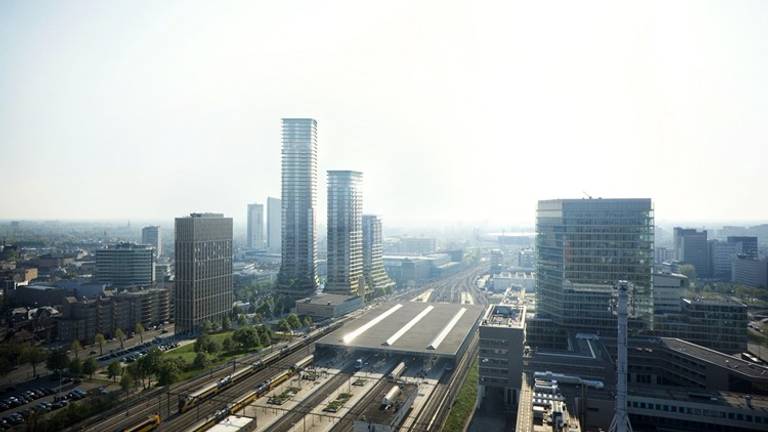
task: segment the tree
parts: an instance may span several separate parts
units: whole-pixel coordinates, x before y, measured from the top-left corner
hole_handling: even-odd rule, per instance
[[[46,365],[47,369],[55,372],[60,375],[63,370],[69,366],[69,357],[64,349],[61,349],[50,352],[46,361]]]
[[[116,360],[114,361],[108,365],[107,372],[109,378],[114,382],[116,378],[122,374],[122,366],[121,366],[119,361]]]
[[[78,376],[83,372],[83,365],[81,361],[77,358],[75,358],[70,360],[68,368],[69,372],[73,375]]]
[[[121,349],[124,349],[124,343],[126,336],[122,329],[118,328],[115,332],[115,337],[119,340],[121,347]]]
[[[227,337],[223,340],[222,345],[222,347],[225,352],[229,352],[233,351],[234,347],[234,345],[233,341],[231,337]]]
[[[208,346],[208,344],[210,340],[210,336],[206,333],[202,333],[196,340],[193,348],[194,352],[202,352],[206,350]]]
[[[313,322],[312,318],[310,316],[306,316],[304,319],[304,325],[308,328],[310,328],[312,326]]]
[[[222,318],[222,322],[221,326],[222,330],[227,331],[231,329],[231,321],[228,315],[226,315]]]
[[[292,329],[297,329],[301,327],[302,325],[300,320],[296,314],[294,313],[290,313],[286,319],[286,320]]]
[[[37,365],[45,361],[48,355],[44,349],[31,345],[27,345],[22,349],[21,356],[22,362],[28,363],[32,366],[33,370],[33,375],[37,377],[37,373],[36,369]]]
[[[688,277],[690,281],[695,281],[697,278],[697,274],[696,269],[693,265],[689,264],[681,264],[678,269],[680,273]]]
[[[121,386],[124,391],[129,391],[136,387],[136,378],[132,375],[130,371],[125,371],[122,376],[120,383]]]
[[[212,339],[210,339],[206,345],[205,350],[207,353],[214,354],[220,351],[221,350],[221,346],[216,340]]]
[[[183,360],[177,358],[163,361],[158,372],[158,384],[164,386],[172,384],[178,380],[181,372],[183,370],[184,364]]]
[[[209,364],[209,361],[206,354],[203,352],[198,352],[194,359],[193,363],[193,367],[197,369],[202,369],[206,368]]]
[[[74,354],[76,359],[79,359],[79,352],[82,348],[82,346],[78,340],[73,340],[71,344],[71,349]]]
[[[92,357],[88,357],[82,364],[82,372],[90,377],[91,379],[98,368],[98,364],[94,358]]]
[[[246,325],[247,325],[247,320],[245,316],[245,315],[240,314],[242,315],[238,315],[237,324],[238,322],[238,327],[242,327]]]
[[[208,334],[212,332],[213,330],[213,324],[208,320],[204,320],[201,325],[201,330],[202,334]]]
[[[5,356],[0,356],[0,376],[6,377],[14,368],[14,364],[10,361],[10,359]]]
[[[253,348],[259,344],[259,339],[255,329],[249,326],[246,326],[235,331],[232,337],[233,340],[242,346],[246,350]]]
[[[286,333],[290,333],[292,329],[292,327],[290,323],[285,319],[281,319],[278,324],[278,328],[282,331]]]
[[[134,329],[135,333],[138,333],[140,337],[140,341],[143,345],[143,335],[145,330],[143,326],[140,322],[137,322]]]
[[[101,355],[103,355],[103,346],[106,342],[106,339],[103,334],[99,333],[98,332],[95,336],[95,342],[99,347],[100,356]]]

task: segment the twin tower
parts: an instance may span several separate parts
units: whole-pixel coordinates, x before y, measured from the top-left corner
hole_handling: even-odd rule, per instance
[[[294,298],[310,297],[316,293],[318,286],[318,277],[316,241],[317,171],[317,120],[305,118],[282,119],[282,238],[281,247],[282,261],[276,288],[278,292]],[[371,296],[388,292],[394,285],[384,271],[382,253],[382,235],[381,220],[376,216],[362,214],[362,173],[357,171],[328,171],[327,244],[327,277],[324,292],[336,294]]]

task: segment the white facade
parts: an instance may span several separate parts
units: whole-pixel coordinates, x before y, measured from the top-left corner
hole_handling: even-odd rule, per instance
[[[267,246],[270,253],[281,253],[281,248],[282,205],[280,199],[271,197],[267,197]]]
[[[265,247],[264,228],[264,207],[262,204],[254,203],[248,205],[247,216],[247,247],[250,249],[262,249]]]

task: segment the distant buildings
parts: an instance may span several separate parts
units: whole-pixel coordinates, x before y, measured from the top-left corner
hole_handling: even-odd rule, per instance
[[[732,280],[733,282],[756,288],[768,288],[768,258],[754,259],[744,256],[739,256],[732,261]]]
[[[525,269],[533,269],[535,266],[535,251],[531,248],[527,248],[519,251],[518,254],[518,261],[517,266]]]
[[[632,294],[638,318],[647,329],[651,327],[652,307],[651,282],[653,256],[654,228],[653,210],[651,199],[563,199],[538,202],[536,234],[537,267],[536,318],[545,319],[562,328],[609,332],[615,335],[617,323],[609,308],[616,280],[629,280],[635,288]],[[549,329],[551,324],[541,323]]]
[[[363,233],[363,272],[366,283],[370,290],[374,291],[375,296],[387,294],[391,292],[395,284],[390,278],[385,270],[383,258],[383,244],[382,221],[380,217],[375,215],[363,215],[362,219]]]
[[[95,252],[96,268],[94,280],[98,282],[110,284],[114,287],[121,288],[133,286],[150,286],[154,281],[154,252],[152,246],[129,243],[120,243],[104,249],[100,249]]]
[[[732,262],[741,251],[741,244],[738,243],[726,242],[719,240],[709,240],[708,244],[709,252],[709,266],[710,272],[709,276],[716,279],[727,281],[731,279],[732,266]]]
[[[673,233],[674,255],[675,259],[683,263],[692,265],[695,269],[698,277],[706,277],[710,275],[709,266],[709,258],[707,236],[708,234],[706,230],[700,232],[694,229],[675,227]]]
[[[357,295],[364,296],[366,292],[366,286],[363,271],[363,235],[362,212],[362,173],[355,171],[328,171],[328,204],[327,245],[327,278],[324,292],[338,294]]]
[[[160,226],[146,226],[141,230],[142,236],[141,243],[143,244],[152,246],[155,250],[155,258],[162,256],[162,245],[161,230]]]
[[[282,210],[281,200],[277,198],[269,197],[267,199],[267,245],[270,253],[281,253]]]
[[[737,246],[739,253],[749,258],[756,259],[758,258],[758,237],[754,236],[727,236],[727,243],[732,244]]]
[[[264,242],[264,206],[261,204],[254,203],[247,206],[247,247],[250,249],[263,249],[265,245]]]
[[[175,218],[175,315],[176,332],[181,334],[196,332],[204,321],[218,323],[232,310],[233,300],[233,232],[232,219],[219,214],[207,213],[193,213],[187,217]]]
[[[297,299],[312,296],[318,288],[317,270],[316,234],[315,207],[317,203],[317,122],[313,119],[283,119],[282,124],[282,238],[281,245],[282,255],[281,266],[276,291]]]

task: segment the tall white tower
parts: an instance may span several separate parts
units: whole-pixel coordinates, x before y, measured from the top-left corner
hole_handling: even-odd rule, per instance
[[[628,299],[630,288],[630,283],[624,280],[617,281],[617,300],[616,309],[618,329],[617,346],[617,388],[615,414],[609,430],[612,432],[631,432],[632,429],[627,412],[627,331],[629,311]]]

